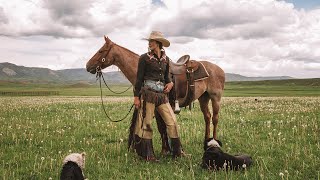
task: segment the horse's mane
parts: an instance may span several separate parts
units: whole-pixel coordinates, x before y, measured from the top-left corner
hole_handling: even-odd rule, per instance
[[[113,44],[121,48],[122,49],[126,50],[126,51],[135,55],[140,56],[138,54],[126,48],[115,43]]]

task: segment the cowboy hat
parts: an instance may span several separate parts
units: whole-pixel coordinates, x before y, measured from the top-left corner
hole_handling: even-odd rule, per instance
[[[170,42],[166,39],[164,38],[163,33],[162,33],[158,31],[153,31],[149,34],[151,35],[147,38],[144,38],[144,40],[154,40],[160,42],[161,42],[164,47],[168,47],[170,46]]]

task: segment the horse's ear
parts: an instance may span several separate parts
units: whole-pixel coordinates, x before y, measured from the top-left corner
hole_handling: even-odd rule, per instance
[[[110,40],[108,37],[104,36],[105,41],[107,42],[111,41]]]

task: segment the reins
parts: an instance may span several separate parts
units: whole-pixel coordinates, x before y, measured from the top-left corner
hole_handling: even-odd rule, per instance
[[[100,93],[101,101],[102,109],[103,109],[106,116],[111,122],[118,122],[122,121],[127,118],[130,113],[132,110],[134,106],[134,104],[131,105],[133,106],[131,106],[129,111],[128,112],[123,118],[116,120],[112,120],[108,114],[105,108],[103,98],[102,91],[101,78],[101,76],[103,80],[108,88],[109,90],[109,88],[104,80],[103,75],[104,74],[100,71],[97,71],[97,78],[99,78]],[[125,91],[123,92],[126,92],[129,88]],[[118,94],[120,94],[119,92]]]
[[[97,80],[99,78],[100,93],[101,99],[101,104],[104,112],[107,118],[112,122],[118,122],[122,121],[128,117],[128,116],[132,110],[134,106],[134,104],[133,103],[130,109],[126,115],[122,118],[118,120],[112,120],[108,114],[105,108],[103,98],[102,91],[101,78],[102,78],[105,85],[110,91],[116,94],[122,94],[129,90],[132,86],[132,85],[130,86],[125,90],[121,92],[116,92],[112,90],[111,89],[108,85],[105,80],[100,66],[97,66],[96,71],[96,76]],[[106,55],[101,59],[102,63],[105,62],[107,56],[111,50],[113,44],[111,44],[108,50],[102,50],[99,52],[107,51]]]
[[[129,90],[132,86],[131,84],[126,90],[120,92],[116,92],[111,89],[107,84],[105,80],[103,74],[102,76],[102,71],[101,73],[100,71],[101,75],[97,75],[97,76],[101,76],[105,85],[108,89],[109,90],[113,93],[116,94],[122,94]],[[101,79],[100,80],[101,82]]]

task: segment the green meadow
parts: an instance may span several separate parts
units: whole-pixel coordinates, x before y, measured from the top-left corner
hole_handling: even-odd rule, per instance
[[[181,139],[185,150],[190,156],[174,160],[167,156],[160,156],[161,144],[155,120],[153,124],[155,152],[161,163],[153,163],[145,162],[137,157],[135,153],[128,151],[127,144],[128,128],[130,124],[130,117],[119,123],[112,123],[106,118],[101,107],[99,85],[28,84],[4,82],[0,83],[0,92],[58,91],[59,95],[49,96],[14,96],[4,95],[0,96],[0,176],[3,180],[20,179],[59,179],[63,158],[71,152],[87,152],[84,174],[89,179],[218,179],[320,179],[320,90],[319,79],[314,79],[309,82],[298,80],[294,81],[230,82],[226,83],[224,96],[222,100],[218,129],[218,137],[223,143],[222,149],[226,152],[232,154],[239,154],[243,153],[251,155],[254,161],[253,166],[241,171],[220,171],[216,172],[203,169],[200,166],[203,153],[204,121],[197,100],[192,110],[184,109],[177,117]],[[127,113],[132,103],[132,91],[116,96],[104,87],[103,91],[106,108],[110,116],[114,119],[120,119]],[[119,86],[111,86],[116,91],[125,90],[128,86]]]
[[[225,85],[224,97],[241,97],[264,96],[262,97],[271,96],[320,96],[320,78],[315,79],[303,79],[281,80],[277,80],[238,82],[226,82]],[[99,82],[96,82],[96,84],[78,83],[74,83],[64,84],[47,83],[43,84],[26,82],[16,82],[0,81],[0,97],[2,92],[42,92],[51,91],[58,92],[59,96],[100,96]],[[103,91],[103,95],[108,96],[133,96],[132,88],[127,91],[126,93],[118,95],[111,92],[102,83]],[[118,92],[124,91],[130,87],[130,85],[122,84],[124,85],[114,85],[110,85],[111,90]]]

